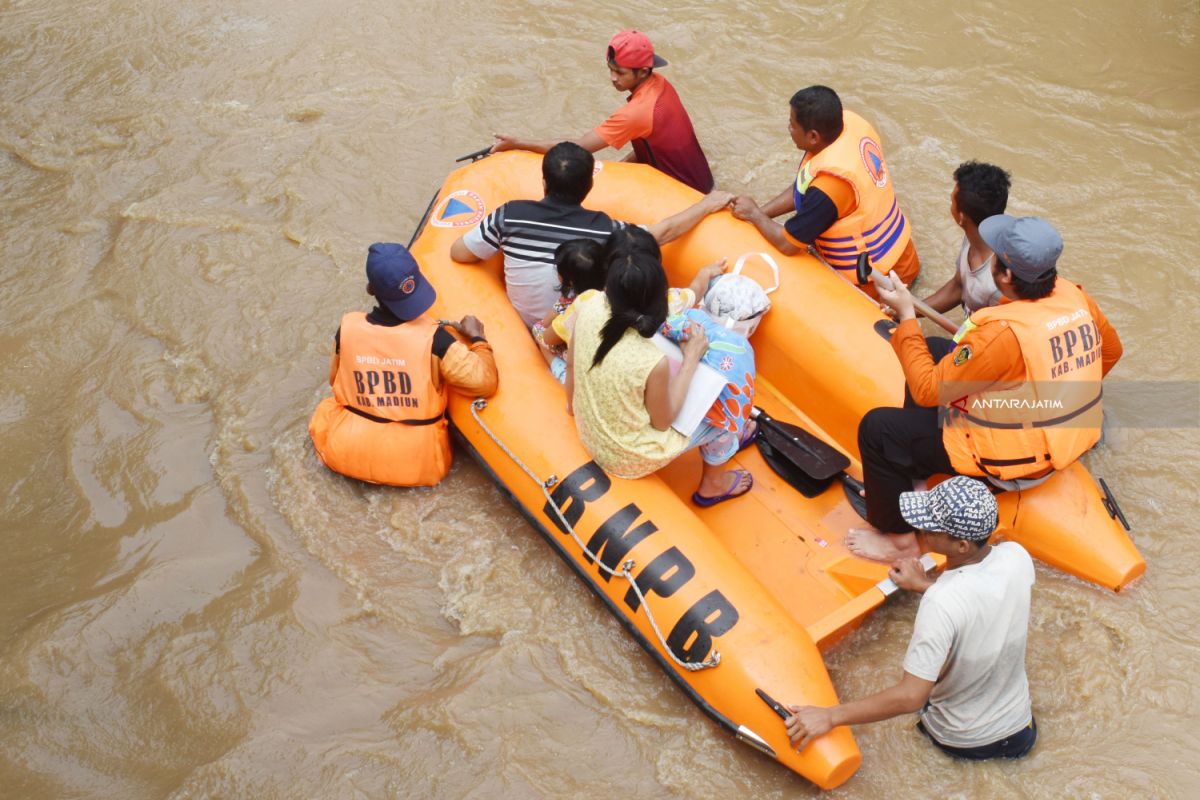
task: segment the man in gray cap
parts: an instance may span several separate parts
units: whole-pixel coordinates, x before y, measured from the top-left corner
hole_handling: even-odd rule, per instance
[[[888,562],[917,553],[917,543],[897,504],[898,497],[916,481],[938,473],[981,476],[1001,489],[1011,489],[1069,466],[1100,439],[1102,379],[1122,355],[1121,340],[1098,307],[1082,289],[1056,273],[1063,240],[1053,226],[1041,218],[998,215],[983,220],[978,230],[994,254],[992,276],[1003,297],[998,305],[974,311],[955,337],[952,351],[938,361],[920,330],[908,288],[899,280],[894,291],[880,290],[881,299],[895,310],[900,323],[890,340],[903,368],[909,393],[904,408],[877,408],[864,415],[857,438],[863,462],[868,528],[851,529],[845,540],[848,548],[861,557]]]
[[[902,589],[923,593],[903,665],[904,675],[896,685],[861,700],[828,707],[789,706],[788,734],[799,748],[837,726],[879,721],[907,713],[920,712],[918,727],[937,747],[954,756],[967,759],[1020,758],[1030,751],[1037,737],[1024,663],[1034,568],[1029,554],[1017,542],[987,543],[998,522],[997,504],[990,490],[978,480],[956,475],[927,492],[906,492],[899,497],[900,514],[915,529],[920,551],[945,555],[945,571],[935,579],[928,578],[915,557],[897,561],[889,574]]]

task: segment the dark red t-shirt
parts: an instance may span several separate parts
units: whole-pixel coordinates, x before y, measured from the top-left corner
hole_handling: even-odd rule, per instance
[[[638,163],[647,163],[705,194],[712,190],[714,182],[710,167],[697,139],[691,120],[672,85],[659,74],[654,73],[630,95],[627,103],[593,130],[610,147],[617,149],[632,141]]]

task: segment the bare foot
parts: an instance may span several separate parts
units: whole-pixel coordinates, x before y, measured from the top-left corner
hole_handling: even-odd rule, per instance
[[[887,534],[872,528],[852,528],[847,533],[844,540],[847,548],[852,554],[865,559],[888,563],[904,558],[920,557],[920,550],[914,534]]]

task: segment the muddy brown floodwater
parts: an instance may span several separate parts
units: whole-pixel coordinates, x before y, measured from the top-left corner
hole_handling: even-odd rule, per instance
[[[1086,461],[1119,495],[1149,569],[1124,595],[1114,596],[1039,565],[1027,662],[1041,735],[1032,757],[1014,764],[960,764],[936,754],[903,718],[857,729],[864,766],[834,797],[1192,798],[1200,794],[1197,609],[1200,605],[1196,324],[1200,155],[1200,10],[1189,0],[921,4],[835,0],[807,9],[788,3],[461,2],[0,1],[0,419],[3,551],[0,581],[0,795],[17,798],[255,798],[800,797],[818,794],[809,784],[724,735],[681,695],[466,457],[436,490],[403,491],[351,483],[322,468],[307,441],[306,418],[327,389],[327,351],[341,312],[364,305],[364,247],[374,240],[406,240],[455,157],[485,145],[493,131],[580,134],[622,101],[608,84],[601,53],[611,32],[634,25],[651,33],[691,113],[720,185],[767,199],[788,184],[798,157],[786,134],[787,97],[808,83],[830,84],[879,128],[932,288],[949,276],[959,234],[947,212],[952,168],[969,157],[999,163],[1014,174],[1012,212],[1045,215],[1065,233],[1064,273],[1084,283],[1121,332],[1127,354],[1112,376],[1147,402],[1114,403],[1104,441]],[[909,597],[890,604],[828,656],[841,695],[856,698],[897,678],[916,603]],[[1171,380],[1186,388],[1165,410],[1150,403]]]

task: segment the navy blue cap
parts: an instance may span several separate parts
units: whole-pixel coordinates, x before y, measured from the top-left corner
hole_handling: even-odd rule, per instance
[[[389,310],[398,317],[405,320],[415,319],[430,308],[436,298],[436,293],[433,287],[422,275],[416,261],[404,246],[394,243],[374,243],[369,248],[366,263],[366,273],[375,297]]]

